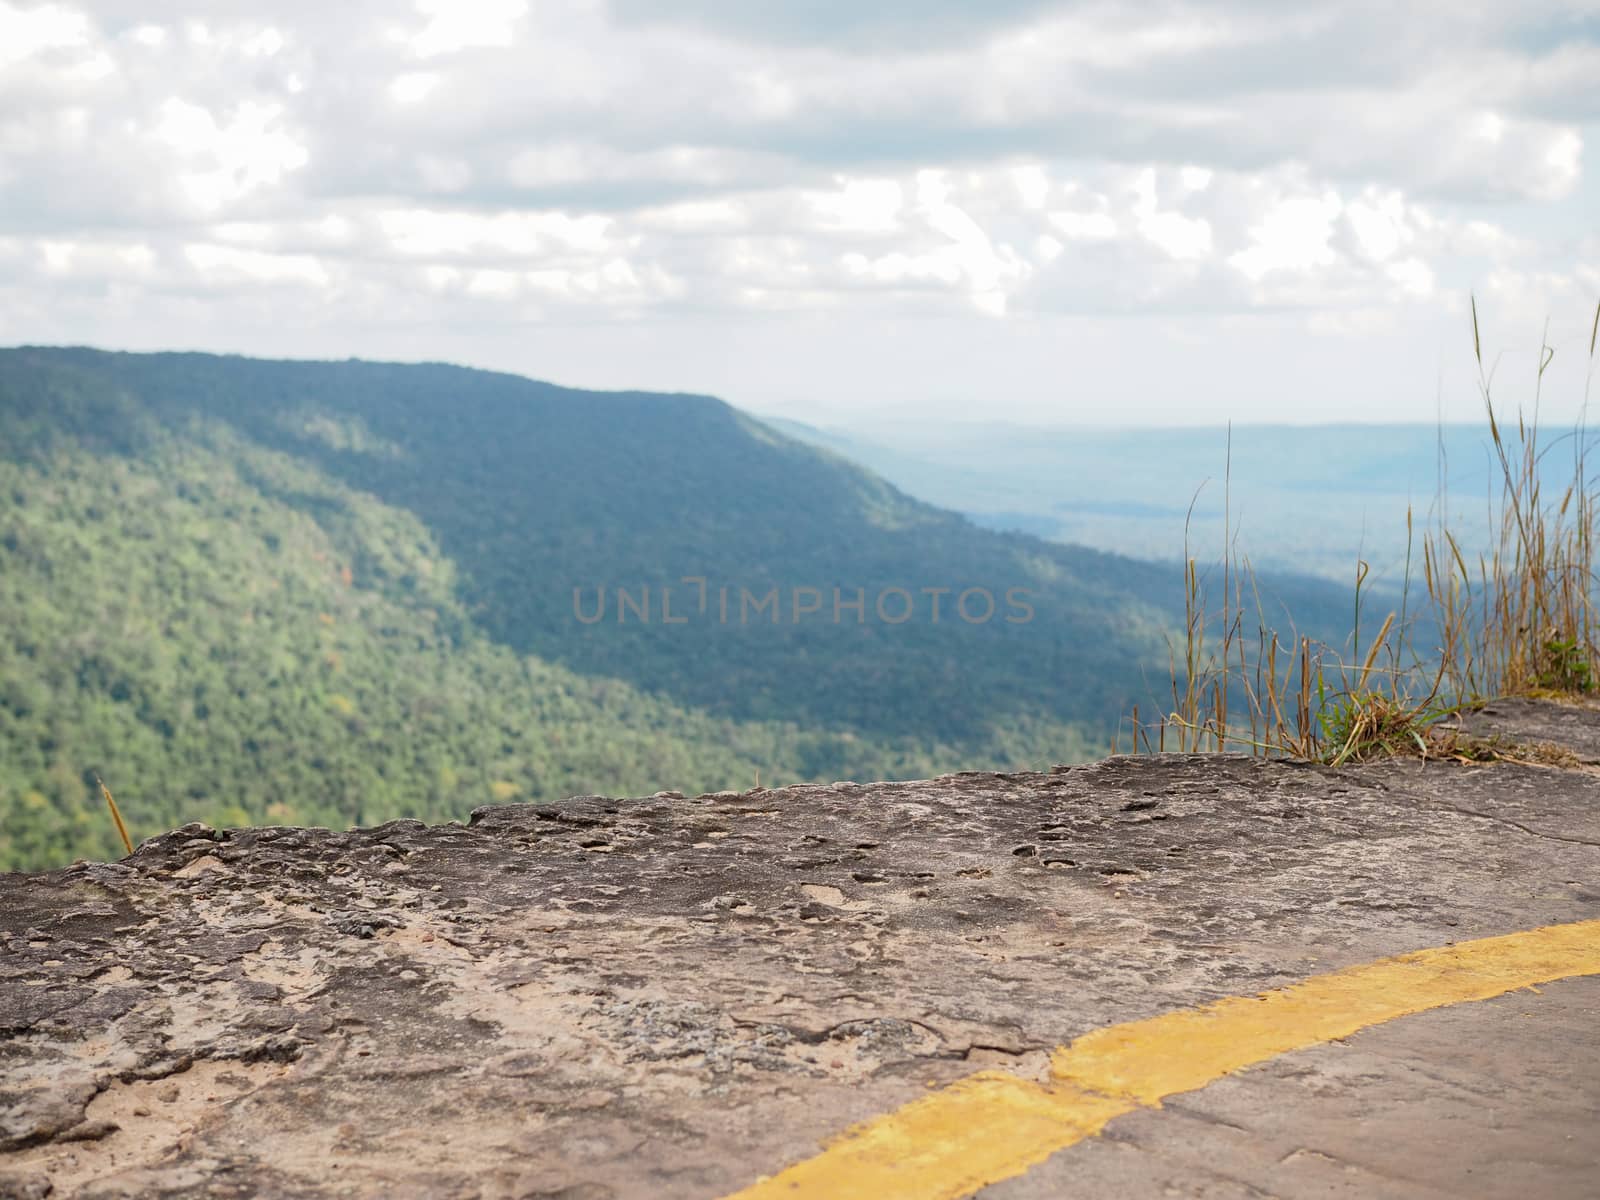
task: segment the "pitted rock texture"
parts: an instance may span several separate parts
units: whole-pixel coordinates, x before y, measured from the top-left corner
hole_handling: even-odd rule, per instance
[[[1478,711],[1462,714],[1457,723],[1467,732],[1534,745],[1547,744],[1563,747],[1586,765],[1600,764],[1600,725],[1594,705],[1561,704],[1524,699],[1504,699],[1491,702]]]
[[[1600,916],[1600,785],[1587,768],[1399,762],[1339,771],[1226,757],[1161,756],[1022,774],[963,774],[927,781],[823,786],[479,809],[468,824],[397,822],[366,830],[184,828],[145,843],[126,861],[0,878],[0,1196],[403,1196],[503,1198],[717,1197],[808,1153],[847,1126],[983,1066],[1040,1074],[1050,1049],[1089,1029],[1450,940]]]

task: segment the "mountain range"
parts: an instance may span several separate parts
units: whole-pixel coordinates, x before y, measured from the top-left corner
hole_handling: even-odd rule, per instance
[[[1103,751],[1114,724],[1132,703],[1157,704],[1168,683],[1168,640],[1182,620],[1179,568],[993,529],[913,498],[836,452],[798,440],[707,395],[589,392],[449,365],[265,361],[234,357],[23,347],[0,353],[0,867],[33,867],[119,852],[95,779],[105,777],[139,835],[187,822],[368,824],[398,816],[457,817],[485,802],[885,777],[1078,760]],[[1349,613],[1343,589],[1286,577],[1272,586],[1303,626],[1336,629]]]

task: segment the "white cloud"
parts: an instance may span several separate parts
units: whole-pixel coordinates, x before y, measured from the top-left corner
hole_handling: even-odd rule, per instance
[[[1435,278],[1433,270],[1421,259],[1409,258],[1388,264],[1386,270],[1388,278],[1407,296],[1425,297],[1431,295],[1435,287]]]
[[[279,183],[287,173],[300,169],[309,160],[305,146],[282,127],[283,106],[249,100],[220,120],[212,111],[174,96],[162,104],[154,135],[172,149],[184,164],[178,177],[185,195],[203,212],[218,212],[256,188]]]
[[[427,19],[427,23],[407,40],[417,57],[428,58],[476,47],[507,47],[515,44],[517,24],[528,12],[527,0],[415,0],[415,9]]]
[[[1406,206],[1403,196],[1398,191],[1388,190],[1378,194],[1367,193],[1344,206],[1343,217],[1350,227],[1360,251],[1367,258],[1380,262],[1390,259],[1410,239],[1406,223]]]
[[[315,289],[329,286],[333,276],[320,261],[312,256],[272,254],[208,243],[196,243],[184,247],[183,255],[188,264],[209,284],[229,285],[250,284],[298,284]]]
[[[840,177],[830,189],[813,190],[805,193],[804,200],[815,212],[818,229],[831,232],[870,234],[894,232],[902,227],[905,198],[903,186],[892,178],[856,178]]]
[[[83,13],[61,5],[51,4],[35,7],[19,7],[9,3],[0,3],[0,70],[48,52],[85,46],[89,39],[89,22]]]
[[[1156,192],[1156,172],[1152,167],[1141,172],[1135,185],[1136,198],[1133,209],[1139,234],[1175,259],[1200,260],[1209,256],[1213,242],[1211,224],[1205,219],[1186,216],[1177,210],[1161,208]],[[1194,176],[1186,169],[1181,178],[1185,190],[1203,190],[1193,186]]]
[[[141,242],[117,243],[57,240],[41,240],[35,247],[44,277],[55,280],[96,283],[111,280],[123,281],[152,279],[157,256],[151,246]]]
[[[408,72],[394,78],[389,84],[389,94],[400,104],[415,104],[425,99],[433,92],[440,82],[440,76],[434,72]]]
[[[285,1],[267,19],[242,0],[173,0],[155,21],[127,0],[22,5],[0,0],[0,303],[41,335],[82,321],[81,341],[121,311],[129,328],[171,338],[202,294],[220,329],[265,338],[272,303],[318,313],[318,336],[358,339],[401,328],[400,350],[428,355],[432,331],[572,324],[680,345],[747,320],[791,332],[785,321],[971,321],[970,343],[1067,317],[1229,322],[1297,317],[1308,338],[1374,336],[1473,289],[1518,317],[1580,302],[1597,288],[1590,218],[1600,187],[1585,144],[1600,132],[1600,47],[1559,0],[1522,5],[1268,6],[1244,0],[1179,0],[1142,13],[1059,0],[737,3],[733,0],[436,0]],[[768,353],[739,388],[781,388],[783,355]],[[899,352],[906,377],[945,387],[914,347]]]
[[[484,257],[530,258],[555,253],[607,254],[615,245],[608,236],[613,222],[603,216],[570,217],[564,214],[512,212],[484,214],[418,209],[384,210],[377,215],[378,223],[392,250],[409,257],[456,260]]]
[[[1047,214],[1050,224],[1069,239],[1078,240],[1107,240],[1117,237],[1119,230],[1117,222],[1105,211],[1082,212],[1073,210],[1059,210]]]
[[[1249,232],[1250,246],[1228,258],[1228,262],[1252,280],[1259,280],[1270,272],[1285,271],[1305,272],[1332,264],[1334,257],[1330,243],[1334,230],[1334,222],[1341,208],[1338,197],[1329,191],[1320,195],[1291,196],[1278,201]]]

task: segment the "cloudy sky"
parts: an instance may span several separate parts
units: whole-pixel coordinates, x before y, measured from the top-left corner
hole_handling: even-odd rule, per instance
[[[861,423],[967,416],[1062,424],[1473,417],[1466,296],[1475,291],[1508,398],[1531,380],[1544,320],[1555,348],[1546,410],[1576,410],[1600,280],[1600,0],[1422,0],[1307,4],[1238,0],[1105,4],[1058,0],[175,0],[41,4],[0,0],[0,341],[208,349],[288,356],[450,359],[579,385],[708,391],[760,412]]]

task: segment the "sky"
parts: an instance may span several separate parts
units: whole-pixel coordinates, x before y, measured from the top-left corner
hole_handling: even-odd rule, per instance
[[[0,3],[0,342],[461,362],[580,386],[709,392],[753,411],[865,428],[960,420],[1131,427],[1251,421],[1470,421],[1482,413],[1467,297],[1477,296],[1485,361],[1501,406],[1531,405],[1545,338],[1554,349],[1538,400],[1548,418],[1576,416],[1594,375],[1588,349],[1600,288],[1600,0],[1424,0],[1306,4],[1243,0],[1109,4],[1043,0],[337,0]]]

